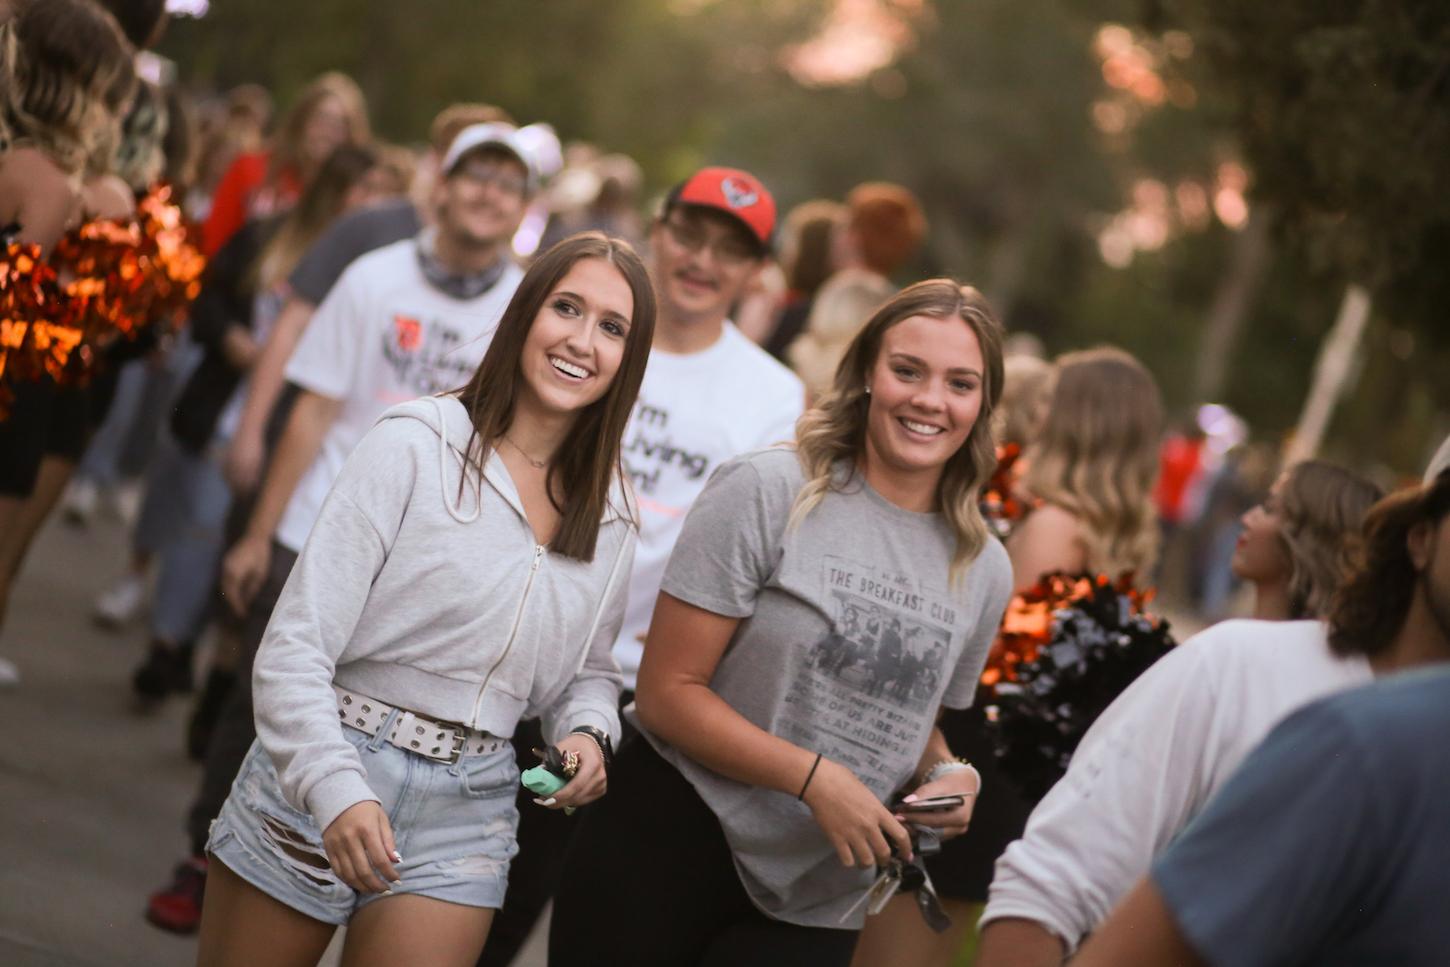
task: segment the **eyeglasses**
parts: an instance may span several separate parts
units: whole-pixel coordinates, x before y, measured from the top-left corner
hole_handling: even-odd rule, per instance
[[[741,241],[728,231],[711,242],[706,228],[697,222],[671,218],[664,221],[664,226],[675,243],[691,253],[698,253],[708,245],[717,261],[726,265],[737,266],[760,257],[757,248]]]
[[[462,163],[453,170],[455,174],[461,175],[482,186],[492,185],[507,194],[522,197],[527,189],[527,180],[509,167],[480,159],[472,159]]]

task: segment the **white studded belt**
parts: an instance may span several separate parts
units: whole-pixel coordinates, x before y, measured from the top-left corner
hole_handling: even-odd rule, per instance
[[[452,763],[463,757],[492,754],[510,745],[509,740],[486,732],[456,724],[441,723],[406,710],[401,710],[386,740],[394,746],[436,761]],[[374,737],[382,729],[395,707],[363,695],[346,690],[334,684],[339,717],[342,724]]]

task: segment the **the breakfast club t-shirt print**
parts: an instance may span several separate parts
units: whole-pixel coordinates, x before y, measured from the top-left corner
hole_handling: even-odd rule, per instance
[[[956,540],[941,515],[914,513],[892,505],[858,477],[824,498],[794,529],[786,525],[804,477],[793,449],[773,448],[732,458],[715,473],[687,517],[664,577],[662,590],[699,608],[741,619],[709,687],[753,725],[849,768],[883,803],[909,780],[923,754],[938,706],[968,707],[1011,590],[1011,569],[1001,544],[991,538],[959,584],[951,585],[949,571]],[[788,922],[825,927],[861,927],[862,912],[840,919],[871,883],[872,871],[844,867],[806,805],[787,793],[752,786],[721,776],[650,735],[655,747],[689,779],[720,820],[746,890],[764,911]]]
[[[956,606],[908,575],[888,572],[839,557],[825,557],[823,580],[829,592],[834,627],[816,642],[792,684],[779,735],[807,749],[813,749],[850,768],[883,800],[895,791],[900,758],[923,746],[934,719],[934,712],[944,679],[944,667],[953,636],[958,635]]]
[[[406,239],[361,256],[346,270],[319,307],[287,365],[286,379],[311,391],[344,404],[294,493],[277,531],[277,539],[292,550],[300,550],[332,484],[348,455],[385,410],[400,402],[454,390],[464,385],[481,361],[500,318],[522,278],[521,270],[510,264],[493,287],[476,299],[454,299],[430,285],[418,265],[415,239]]]

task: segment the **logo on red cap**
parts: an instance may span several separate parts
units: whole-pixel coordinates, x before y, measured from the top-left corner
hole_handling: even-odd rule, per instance
[[[759,193],[729,175],[722,179],[720,187],[727,203],[732,209],[740,209],[755,204],[759,199]]]

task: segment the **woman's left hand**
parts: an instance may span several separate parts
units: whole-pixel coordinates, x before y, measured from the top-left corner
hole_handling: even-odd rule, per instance
[[[948,773],[936,781],[920,786],[902,801],[906,802],[946,795],[962,795],[965,800],[963,805],[951,811],[939,812],[910,811],[898,809],[894,814],[899,821],[936,828],[942,841],[962,834],[967,830],[979,791],[980,778],[974,769],[960,769]]]
[[[577,752],[579,756],[579,767],[577,773],[565,786],[543,803],[550,808],[557,809],[582,806],[599,798],[605,794],[607,785],[602,755],[598,745],[592,738],[584,734],[571,734],[555,745],[563,752]]]

